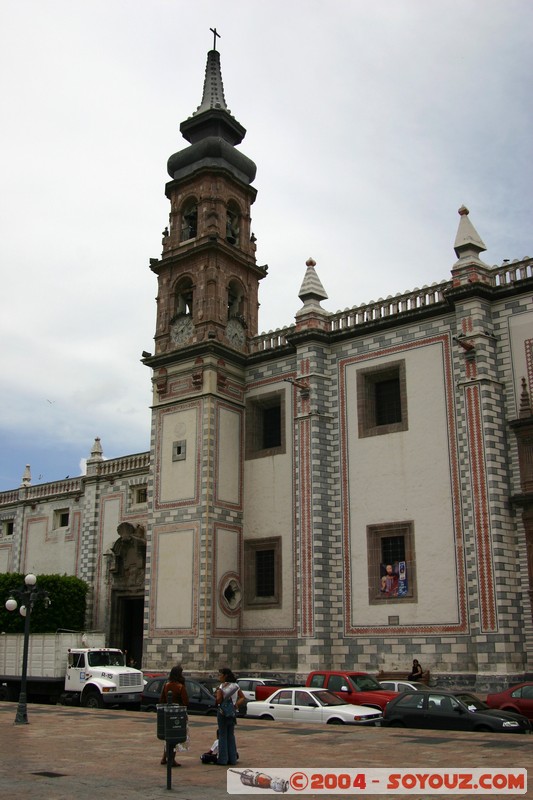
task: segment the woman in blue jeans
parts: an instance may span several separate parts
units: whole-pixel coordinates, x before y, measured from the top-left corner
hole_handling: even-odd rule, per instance
[[[220,707],[217,714],[218,738],[219,747],[217,765],[237,765],[237,751],[234,730],[236,722],[236,709],[246,700],[237,683],[234,675],[229,668],[220,668],[219,673],[220,685],[216,691],[216,701],[219,708],[226,699],[230,698],[235,713],[231,715],[223,714]]]

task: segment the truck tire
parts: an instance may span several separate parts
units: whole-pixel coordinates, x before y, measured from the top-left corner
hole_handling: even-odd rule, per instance
[[[87,708],[103,708],[103,701],[99,692],[95,690],[91,690],[84,693],[81,700],[81,705]]]

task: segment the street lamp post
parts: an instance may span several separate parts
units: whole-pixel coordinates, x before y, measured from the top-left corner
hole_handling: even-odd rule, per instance
[[[11,590],[9,598],[4,605],[9,612],[17,609],[18,605],[16,597],[21,601],[19,612],[25,618],[24,629],[23,653],[21,685],[17,710],[14,724],[28,724],[27,707],[27,673],[31,614],[35,601],[42,596],[46,608],[51,604],[47,591],[37,588],[37,577],[32,573],[26,575],[24,588]]]

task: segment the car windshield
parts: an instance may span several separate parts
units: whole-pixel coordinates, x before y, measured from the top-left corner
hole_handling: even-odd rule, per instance
[[[336,695],[329,691],[325,690],[320,691],[312,692],[312,696],[322,705],[325,706],[344,705],[345,701],[340,698]]]
[[[384,689],[372,676],[368,675],[359,675],[349,674],[349,678],[357,688],[358,690],[363,691],[377,691],[375,690],[383,691]]]
[[[124,666],[124,656],[122,652],[118,651],[95,651],[88,653],[88,660],[89,666],[93,667]]]
[[[477,697],[469,693],[455,693],[456,698],[462,702],[471,711],[481,711],[488,710],[489,706],[485,702],[481,700]]]

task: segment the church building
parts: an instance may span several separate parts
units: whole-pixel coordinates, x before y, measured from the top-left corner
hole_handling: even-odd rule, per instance
[[[449,280],[334,313],[327,310],[327,294],[311,257],[304,267],[294,320],[275,333],[261,334],[258,328],[260,281],[277,280],[258,264],[251,222],[256,165],[239,147],[247,132],[226,107],[218,50],[209,51],[201,105],[180,126],[185,145],[168,159],[169,223],[163,234],[161,258],[149,260],[157,288],[153,353],[142,354],[153,389],[150,451],[105,461],[102,443],[96,438],[83,477],[32,486],[29,467],[18,489],[0,493],[0,571],[74,574],[90,584],[87,628],[106,631],[110,644],[125,647],[144,669],[165,669],[180,661],[189,674],[214,674],[225,663],[235,671],[271,672],[298,680],[314,669],[406,670],[415,656],[435,678],[486,691],[533,673],[533,258],[489,266],[481,257],[486,248],[465,207],[460,208]]]

